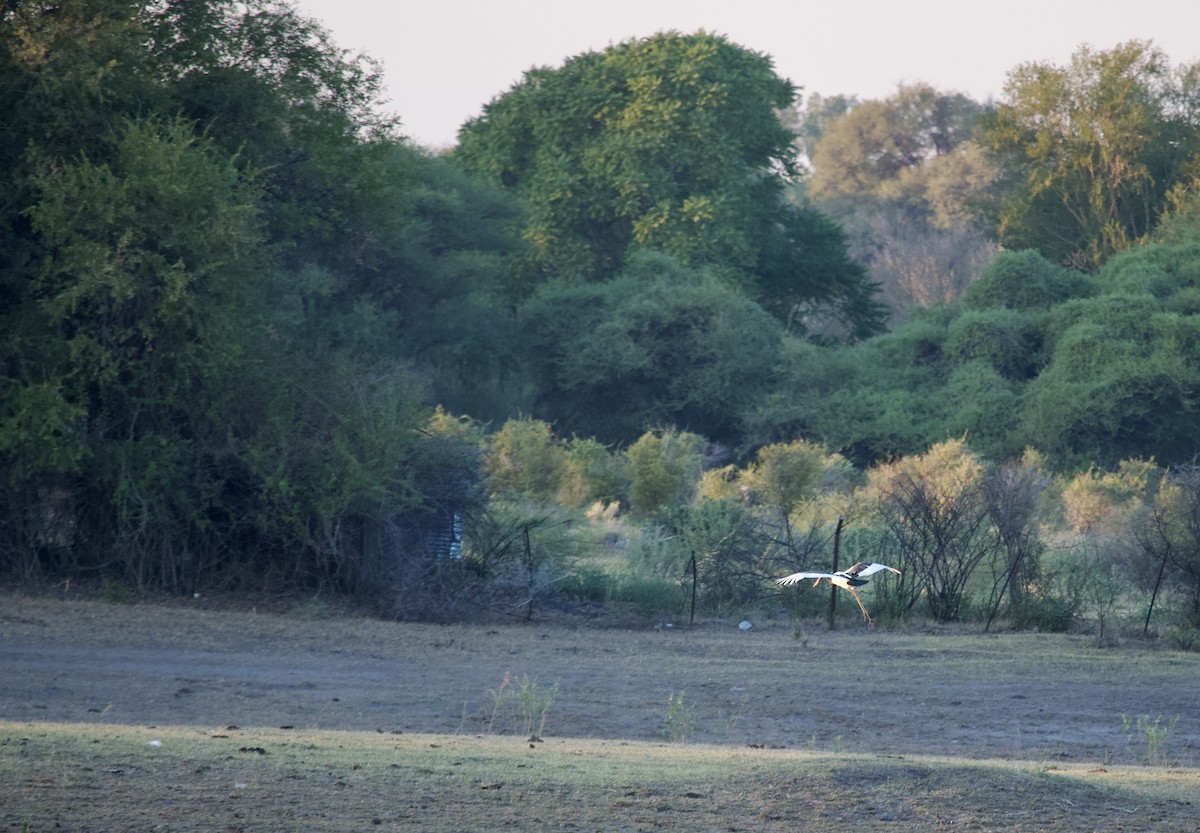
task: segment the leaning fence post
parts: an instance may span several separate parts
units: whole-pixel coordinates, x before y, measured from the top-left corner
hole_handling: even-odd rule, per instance
[[[696,552],[692,551],[690,561],[689,568],[692,574],[691,604],[689,620],[689,627],[694,624],[694,616],[696,604],[697,586],[697,563],[695,553]]]
[[[529,527],[527,523],[523,529],[523,536],[524,552],[528,577],[528,604],[526,612],[526,621],[532,620],[535,586],[535,567],[531,547],[529,531]]]
[[[839,568],[840,539],[844,523],[844,516],[839,516],[835,532],[833,549],[832,566],[831,571],[836,573]],[[837,597],[836,588],[831,582],[830,588],[831,592],[828,617],[828,626],[830,630],[835,629],[836,601]]]

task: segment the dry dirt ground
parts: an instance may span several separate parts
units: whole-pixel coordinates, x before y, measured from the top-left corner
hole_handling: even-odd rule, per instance
[[[1123,730],[1123,717],[1173,720],[1165,745],[1170,761],[1193,768],[1200,762],[1200,655],[1159,651],[1136,644],[1101,650],[1083,636],[849,629],[830,632],[811,624],[799,640],[790,622],[761,622],[744,632],[732,621],[614,628],[569,621],[494,625],[434,625],[219,609],[194,604],[124,605],[0,594],[0,720],[145,726],[258,727],[464,734],[518,732],[522,728],[496,712],[494,695],[504,678],[530,680],[540,691],[559,686],[541,732],[547,737],[661,739],[671,697],[681,697],[695,718],[695,740],[721,744],[853,752],[1055,761],[1137,763],[1148,751],[1144,736]]]

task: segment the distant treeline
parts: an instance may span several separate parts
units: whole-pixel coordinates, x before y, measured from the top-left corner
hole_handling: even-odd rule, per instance
[[[806,440],[863,468],[959,439],[998,464],[1036,448],[1051,471],[1074,472],[1136,458],[1174,467],[1194,460],[1200,383],[1200,124],[1200,73],[1137,41],[1104,53],[1081,49],[1067,66],[1021,65],[996,104],[909,84],[885,101],[800,96],[764,56],[715,35],[666,33],[566,59],[561,68],[533,70],[463,127],[456,149],[438,156],[403,139],[403,121],[381,115],[379,67],[338,47],[318,24],[272,0],[68,0],[52,5],[16,0],[0,7],[0,570],[28,580],[89,575],[181,594],[203,587],[372,593],[417,609],[429,587],[444,601],[466,582],[488,581],[487,553],[455,558],[464,517],[481,521],[501,493],[490,435],[513,419],[538,419],[601,462],[674,430],[704,439],[703,470],[750,463],[761,448]],[[506,558],[538,559],[496,532]]]

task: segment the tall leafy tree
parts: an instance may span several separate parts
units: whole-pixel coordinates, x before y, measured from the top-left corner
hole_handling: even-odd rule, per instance
[[[874,501],[875,522],[884,529],[894,546],[904,573],[895,592],[910,610],[922,597],[937,621],[953,621],[961,616],[969,599],[967,590],[974,571],[996,551],[986,490],[989,465],[962,442],[951,440],[934,445],[923,454],[880,465],[869,473],[869,491]]]
[[[987,108],[961,93],[939,91],[927,84],[901,84],[890,97],[858,103],[824,119],[820,133],[811,144],[812,175],[805,184],[805,196],[818,208],[836,218],[848,231],[850,252],[867,268],[891,308],[893,323],[905,320],[911,308],[950,302],[957,298],[995,251],[975,224],[971,205],[987,192],[994,177],[994,169],[971,140],[977,118]]]
[[[196,135],[187,121],[131,120],[97,143],[97,156],[108,161],[42,159],[32,183],[36,200],[27,213],[46,255],[25,286],[14,320],[23,336],[8,355],[10,387],[0,410],[0,441],[11,487],[61,488],[68,474],[80,503],[110,520],[91,532],[93,548],[105,541],[120,546],[139,581],[154,572],[142,559],[198,548],[220,491],[222,461],[230,452],[219,413],[229,402],[231,376],[244,360],[254,274],[262,267],[257,192],[224,153]],[[36,402],[51,416],[41,434],[54,455],[22,448],[19,440],[29,432],[24,416]]]
[[[505,254],[514,248],[518,213],[514,197],[464,176],[450,160],[435,158],[396,139],[398,124],[380,111],[381,76],[377,63],[339,48],[322,27],[287,3],[265,0],[245,4],[224,0],[169,0],[150,18],[151,49],[169,83],[174,102],[262,183],[266,238],[283,270],[294,275],[287,290],[306,311],[310,335],[341,349],[411,359],[433,380],[437,399],[453,409],[492,419],[514,403],[499,390],[512,364],[503,347],[508,319],[485,303]]]
[[[812,161],[814,170],[808,192],[817,200],[878,198],[896,190],[902,178],[915,176],[932,160],[949,155],[971,138],[974,122],[984,108],[964,94],[940,92],[927,84],[903,84],[887,99],[866,101],[847,110],[844,115],[831,119],[814,147]]]
[[[753,266],[753,213],[764,198],[778,193],[779,179],[765,175],[773,167],[790,174],[790,133],[780,124],[775,111],[791,103],[795,88],[774,73],[770,59],[703,32],[689,36],[665,33],[570,58],[559,69],[533,69],[513,89],[489,103],[482,116],[464,125],[457,154],[470,169],[521,191],[532,203],[526,233],[538,253],[539,265],[552,273],[591,278],[609,276],[620,268],[631,245],[661,249],[687,262]]]
[[[394,119],[380,115],[381,74],[377,63],[339,48],[319,23],[300,14],[291,4],[277,0],[253,0],[247,4],[225,0],[165,0],[147,20],[148,47],[180,113],[193,120],[246,167],[258,171],[264,185],[264,208],[269,242],[286,242],[280,253],[290,267],[315,264],[340,270],[345,253],[355,248],[338,243],[359,241],[368,236],[360,211],[360,195],[370,191],[377,163],[371,157],[387,153],[396,127]]]
[[[27,571],[102,567],[128,579],[183,591],[233,558],[247,561],[243,576],[264,572],[347,587],[365,573],[366,521],[399,529],[398,515],[421,508],[447,475],[421,432],[426,391],[400,357],[438,353],[428,342],[435,314],[477,292],[490,258],[507,246],[496,217],[508,210],[453,170],[403,145],[372,109],[379,83],[371,63],[348,56],[286,2],[65,0],[56,4],[14,2],[0,5],[0,285],[0,569],[20,556]],[[478,196],[482,209],[476,218],[461,204]]]
[[[648,428],[674,425],[732,445],[741,441],[744,418],[771,383],[770,371],[780,350],[782,327],[769,314],[710,274],[684,267],[659,254],[643,253],[634,258],[620,276],[602,284],[548,285],[523,305],[520,314],[524,343],[535,387],[535,413],[556,420],[560,430],[612,442],[630,442]]]
[[[791,295],[822,300],[843,294],[846,283],[862,285],[865,278],[846,260],[840,270],[799,272],[779,248],[795,252],[824,244],[830,228],[792,218],[797,209],[784,206],[783,186],[794,174],[792,135],[781,123],[778,113],[794,100],[795,87],[775,74],[769,58],[701,31],[692,35],[662,33],[568,59],[560,69],[535,69],[508,92],[488,104],[483,115],[463,126],[456,155],[469,170],[521,193],[530,203],[524,233],[533,253],[514,290],[521,295],[552,276],[587,281],[605,279],[619,272],[633,251],[649,249],[668,254],[687,265],[715,267],[731,283],[787,308]],[[856,308],[869,329],[878,324],[870,309]]]
[[[1171,67],[1165,54],[1149,42],[1134,40],[1105,51],[1081,46],[1066,66],[1037,62],[1022,64],[1009,74],[1002,104],[984,119],[979,140],[1003,171],[1002,191],[992,208],[997,238],[1008,249],[1034,248],[1053,261],[1093,271],[1111,255],[1146,237],[1155,228],[1172,188],[1187,178],[1200,150],[1200,70],[1195,66]]]

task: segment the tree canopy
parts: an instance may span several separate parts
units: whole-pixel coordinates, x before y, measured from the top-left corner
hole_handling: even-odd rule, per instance
[[[377,115],[378,76],[372,63],[338,50],[320,27],[283,2],[68,0],[57,5],[8,3],[0,11],[0,179],[0,445],[0,545],[24,572],[115,570],[139,587],[190,593],[201,581],[240,573],[246,581],[273,571],[296,586],[353,588],[381,575],[366,528],[408,537],[460,467],[436,464],[446,444],[418,431],[429,414],[423,372],[452,353],[409,321],[430,324],[450,305],[465,313],[487,290],[488,260],[506,246],[510,202],[397,141],[389,119]],[[455,214],[464,195],[471,201],[470,223]]]
[[[844,97],[812,97],[805,109],[794,116],[802,130],[812,173],[800,186],[801,198],[844,225],[853,258],[865,265],[890,309],[892,323],[902,323],[915,307],[926,307],[955,300],[995,252],[976,220],[975,204],[987,193],[997,173],[972,140],[976,122],[987,107],[962,94],[937,90],[928,84],[905,83],[887,98],[860,102]]]
[[[634,251],[651,250],[668,254],[687,266],[715,268],[725,280],[787,316],[796,303],[840,304],[857,334],[877,330],[881,311],[869,303],[870,289],[862,271],[847,258],[822,257],[819,268],[797,268],[797,260],[809,249],[835,249],[843,244],[835,228],[804,216],[811,211],[785,205],[782,188],[795,173],[791,133],[780,123],[779,112],[793,101],[796,88],[776,75],[769,58],[701,31],[692,35],[662,33],[568,59],[559,69],[537,68],[461,129],[456,156],[468,170],[521,194],[530,206],[523,234],[530,247],[530,261],[522,265],[518,295],[525,295],[547,278],[598,281],[618,274]]]
[[[533,71],[464,129],[458,151],[437,156],[407,142],[378,107],[378,67],[337,47],[320,26],[275,0],[70,0],[0,5],[0,462],[0,571],[25,577],[94,575],[182,594],[206,587],[373,591],[389,605],[459,597],[516,569],[528,595],[558,554],[521,534],[555,527],[585,550],[624,548],[625,522],[654,525],[635,560],[675,577],[689,559],[700,589],[723,604],[756,599],[765,570],[820,556],[843,509],[867,512],[861,546],[903,546],[917,502],[940,475],[970,461],[972,544],[996,571],[991,610],[1037,578],[1019,519],[1001,532],[993,464],[1020,457],[1068,474],[1091,465],[1183,469],[1199,451],[1194,428],[1200,393],[1200,226],[1196,187],[1195,67],[1173,72],[1148,45],[1080,55],[1067,73],[1020,68],[981,145],[976,116],[989,107],[913,84],[883,102],[815,98],[803,122],[809,181],[780,114],[797,94],[765,57],[713,35],[664,33]],[[1194,559],[1183,558],[1189,498],[1144,488],[1126,497],[1149,566],[1194,593]],[[874,276],[919,270],[946,283],[893,331],[881,334]],[[914,583],[889,584],[906,603],[941,592],[935,616],[959,617],[968,562],[941,576],[913,539]],[[855,492],[856,466],[891,472],[892,516]],[[1007,247],[986,265],[962,256],[996,216]]]
[[[1144,239],[1155,228],[1173,188],[1195,176],[1194,162],[1200,147],[1200,69],[1196,66],[1171,67],[1164,52],[1145,41],[1129,41],[1107,51],[1081,46],[1065,67],[1039,61],[1020,65],[1009,74],[1002,103],[984,119],[979,140],[1003,171],[1002,187],[992,209],[995,235],[1009,249],[1034,248],[1053,261],[1093,271],[1111,255]]]
[[[614,443],[640,434],[648,428],[674,425],[732,445],[740,440],[744,427],[740,421],[772,383],[771,368],[781,345],[782,326],[750,300],[738,294],[709,273],[684,267],[663,255],[644,252],[634,257],[618,277],[600,284],[550,284],[538,292],[520,309],[523,339],[537,393],[536,412],[555,419],[562,430]]]

